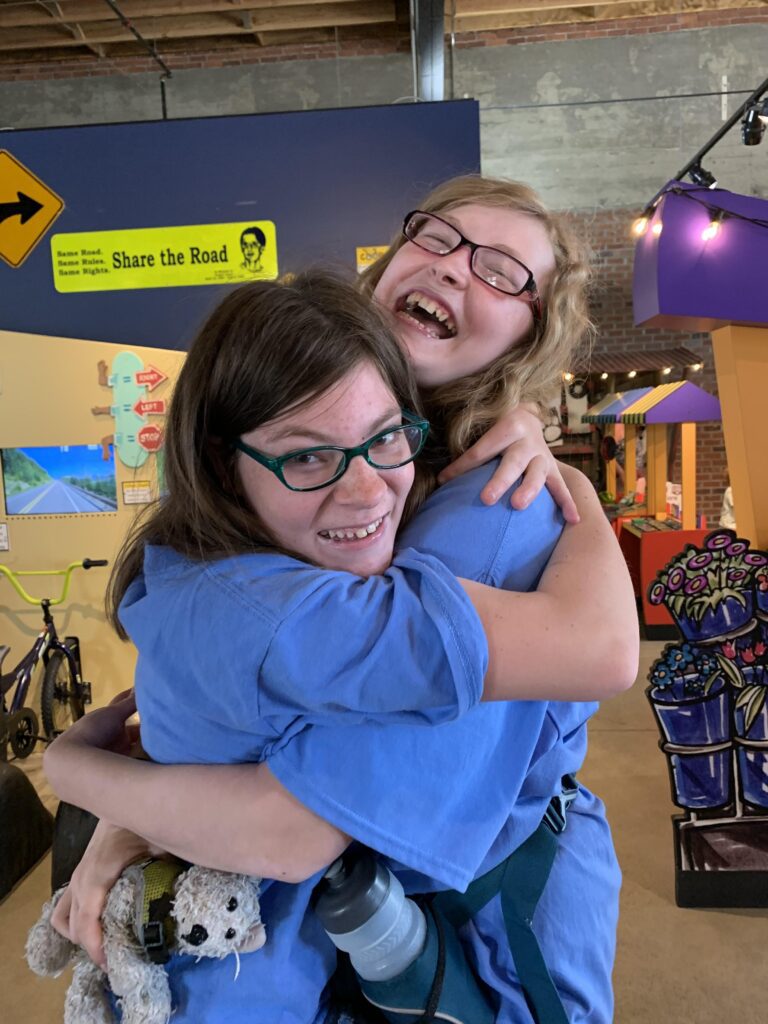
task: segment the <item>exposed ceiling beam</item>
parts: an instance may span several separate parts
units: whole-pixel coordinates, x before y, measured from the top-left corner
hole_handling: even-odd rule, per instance
[[[594,0],[587,4],[572,3],[566,4],[559,0],[544,0],[534,5],[532,0],[456,0],[456,15],[452,22],[452,31],[459,32],[510,29],[559,24],[581,24],[588,22],[692,13],[730,9],[757,8],[765,10],[767,0],[647,0],[643,3],[636,0]]]
[[[150,17],[179,16],[212,13],[243,13],[274,10],[284,8],[329,7],[328,0],[122,0],[120,7],[127,18],[134,20]],[[53,5],[42,0],[0,5],[0,27],[22,27],[48,24],[51,19],[47,9]],[[60,18],[83,23],[104,20],[104,0],[59,0],[54,6],[61,10]],[[358,3],[361,0],[335,0],[333,6]]]
[[[353,25],[384,24],[394,22],[394,6],[391,0],[358,0],[352,3],[330,3],[272,10],[261,9],[252,11],[252,28],[245,28],[237,15],[208,15],[180,18],[166,17],[134,19],[133,24],[145,39],[156,41],[224,36],[251,35],[258,31],[295,30]],[[0,40],[0,51],[45,48],[77,45],[77,41],[63,31],[63,25],[49,25],[45,28],[18,28],[4,31]],[[134,36],[117,21],[102,21],[89,24],[89,40],[95,44],[111,44],[133,42]]]

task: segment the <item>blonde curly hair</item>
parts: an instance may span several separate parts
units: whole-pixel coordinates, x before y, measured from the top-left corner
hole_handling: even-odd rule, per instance
[[[522,402],[532,403],[543,410],[564,372],[571,367],[578,347],[592,343],[593,326],[589,316],[587,290],[590,279],[590,253],[587,245],[578,239],[563,217],[548,210],[535,191],[523,183],[477,175],[467,175],[452,179],[435,188],[418,206],[421,211],[439,214],[470,203],[519,211],[534,218],[543,225],[554,251],[555,269],[542,295],[543,321],[535,324],[528,336],[478,372],[432,389],[424,396],[430,417],[443,432],[447,452],[453,459],[464,451],[508,410]],[[362,291],[371,296],[388,265],[407,240],[400,233],[386,253],[360,276]]]

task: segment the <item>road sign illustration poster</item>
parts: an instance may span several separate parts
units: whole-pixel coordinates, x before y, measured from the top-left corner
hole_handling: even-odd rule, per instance
[[[60,515],[108,512],[117,511],[117,499],[114,454],[104,461],[101,444],[19,448],[5,448],[0,451],[7,516],[55,514]]]
[[[37,244],[64,207],[64,202],[28,168],[5,150],[0,150],[0,257],[14,268],[19,267]]]

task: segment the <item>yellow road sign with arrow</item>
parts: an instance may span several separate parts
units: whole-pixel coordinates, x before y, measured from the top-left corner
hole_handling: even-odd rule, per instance
[[[13,267],[18,267],[37,244],[64,207],[63,200],[6,150],[0,150],[0,257]]]

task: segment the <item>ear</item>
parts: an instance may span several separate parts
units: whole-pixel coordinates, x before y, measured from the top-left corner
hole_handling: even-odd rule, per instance
[[[237,947],[237,953],[248,953],[253,952],[261,948],[266,943],[266,932],[263,924],[259,922],[251,927],[246,934],[242,942]]]

